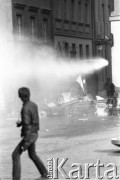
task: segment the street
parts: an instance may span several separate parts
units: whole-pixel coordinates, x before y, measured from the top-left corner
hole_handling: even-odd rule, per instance
[[[40,121],[40,127],[39,138],[37,141],[37,152],[40,157],[47,166],[47,160],[51,158],[58,159],[69,158],[64,167],[68,173],[71,169],[71,165],[74,163],[78,163],[82,165],[83,169],[83,176],[85,171],[84,167],[85,163],[92,163],[96,164],[99,159],[101,164],[104,164],[104,168],[101,169],[101,176],[103,176],[104,171],[108,169],[104,169],[110,163],[114,163],[117,167],[118,171],[118,175],[120,174],[119,169],[120,167],[118,158],[120,151],[119,147],[115,146],[111,143],[111,138],[118,137],[119,135],[119,127],[120,125],[118,116],[101,117],[86,115],[82,116],[78,115],[75,117],[60,117],[42,118]],[[18,115],[11,115],[1,119],[0,126],[0,177],[2,179],[7,179],[11,178],[12,170],[12,166],[11,155],[18,142],[20,141],[20,129],[16,127],[16,123]],[[22,154],[22,179],[34,179],[40,176],[36,168],[32,162],[28,157],[27,152]],[[96,179],[95,172],[95,168],[90,168],[90,179]],[[60,173],[59,179],[63,179]]]
[[[40,167],[40,162],[35,153],[34,148],[34,142],[31,146],[25,144],[33,142],[36,137],[36,152],[45,165],[48,170],[49,179],[68,179],[99,180],[120,179],[120,165],[119,161],[120,151],[120,62],[120,55],[119,51],[120,47],[120,0],[21,0],[0,0],[0,99],[0,180],[5,180],[12,179],[12,156],[15,160],[19,157],[19,153],[13,153],[16,147],[21,140],[21,128],[16,126],[22,126],[22,135],[26,143],[20,145],[20,153],[29,147],[29,156],[27,151],[23,152],[21,158],[22,171],[21,174],[21,179],[32,180],[41,177],[37,169],[31,159]],[[43,173],[39,170],[42,175],[41,180],[47,180],[45,170]],[[39,126],[39,121],[38,112],[40,117],[40,131],[37,139],[37,133]],[[119,142],[119,146],[114,145],[113,141]],[[16,168],[19,163],[14,163]],[[34,101],[26,104],[30,100]]]

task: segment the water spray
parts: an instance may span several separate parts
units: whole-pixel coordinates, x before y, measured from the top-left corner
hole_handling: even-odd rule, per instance
[[[30,82],[37,82],[38,90],[37,90],[39,94],[48,90],[54,90],[64,82],[69,82],[72,78],[76,77],[76,78],[80,75],[87,75],[96,71],[108,65],[108,61],[104,59],[100,58],[82,59],[72,59],[61,57],[50,47],[46,46],[35,46],[28,43],[27,42],[23,44],[18,42],[8,41],[4,38],[4,34],[0,40],[0,73],[1,81],[0,88],[2,88],[2,90],[8,91],[8,95],[9,94],[9,90],[13,95],[16,91],[17,93],[18,88],[22,86],[27,86],[29,87]],[[35,93],[30,93],[32,94],[36,94],[36,100],[37,98],[37,94]],[[34,89],[34,85],[32,85],[32,89]],[[40,91],[39,89],[40,86]]]

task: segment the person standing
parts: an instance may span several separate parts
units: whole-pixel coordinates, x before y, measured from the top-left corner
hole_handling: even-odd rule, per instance
[[[21,121],[17,122],[17,127],[22,127],[21,130],[21,135],[22,139],[15,149],[12,154],[13,170],[12,174],[13,178],[13,180],[20,180],[21,178],[21,164],[20,157],[23,152],[27,150],[28,152],[29,158],[33,161],[41,175],[42,178],[47,178],[48,173],[46,168],[41,160],[37,155],[35,149],[35,143],[38,137],[39,123],[39,121],[38,108],[36,104],[30,100],[30,92],[29,88],[23,87],[18,90],[18,95],[19,97],[23,103],[23,105],[21,111]]]
[[[110,78],[108,76],[105,84],[104,87],[107,93],[107,97],[110,98],[114,98],[115,89],[115,85],[112,83]]]

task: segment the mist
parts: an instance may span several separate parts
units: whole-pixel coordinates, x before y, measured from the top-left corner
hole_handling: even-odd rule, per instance
[[[75,81],[79,75],[88,75],[108,65],[108,61],[99,58],[95,59],[81,59],[77,58],[73,59],[59,56],[53,47],[48,46],[44,44],[40,44],[38,47],[35,43],[29,43],[31,42],[25,39],[22,42],[13,40],[9,41],[6,38],[5,34],[1,32],[0,43],[0,92],[1,92],[0,96],[4,96],[5,101],[9,105],[16,101],[18,88],[21,87],[26,86],[30,88],[33,100],[40,102],[41,99],[52,94],[56,94],[60,93],[60,89],[65,89],[66,85],[66,90],[70,91],[67,87],[70,82]]]

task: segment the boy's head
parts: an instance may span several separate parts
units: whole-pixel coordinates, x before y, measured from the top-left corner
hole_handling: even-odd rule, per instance
[[[30,92],[29,88],[25,87],[21,87],[23,88],[19,88],[18,93],[20,99],[24,102],[29,100],[30,98]]]

